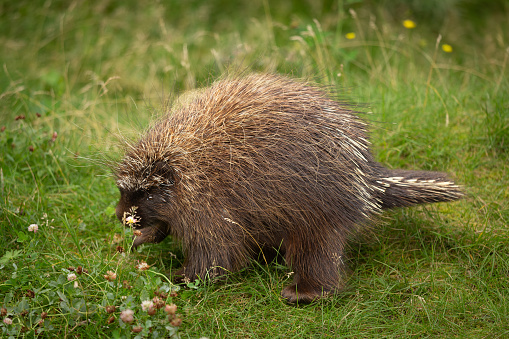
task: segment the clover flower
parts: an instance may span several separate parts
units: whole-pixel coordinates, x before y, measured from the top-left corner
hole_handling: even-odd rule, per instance
[[[13,323],[12,319],[8,318],[4,318],[3,321],[6,325],[11,325]]]
[[[142,302],[141,305],[143,311],[146,311],[152,308],[154,308],[154,304],[153,301],[149,300],[146,300]]]
[[[134,316],[133,318],[134,312],[134,311],[130,309],[125,309],[127,310],[122,311],[120,315],[120,319],[124,322],[126,323],[130,323],[134,321]]]
[[[67,280],[69,281],[73,281],[77,279],[77,277],[75,273],[69,273],[67,276]]]
[[[172,326],[177,327],[181,326],[182,322],[182,319],[180,318],[175,318],[171,320],[170,323]]]
[[[106,280],[111,281],[115,280],[117,276],[115,272],[111,271],[108,271],[106,273],[108,274],[104,275],[104,277]]]
[[[38,225],[36,224],[32,224],[28,227],[28,231],[31,232],[32,232],[36,233],[38,230]]]
[[[148,270],[146,269],[150,268],[150,265],[149,265],[144,261],[140,261],[138,265],[135,266],[135,268],[141,271]]]
[[[165,307],[165,312],[170,315],[175,315],[177,310],[177,305],[173,304],[169,305],[167,304]]]

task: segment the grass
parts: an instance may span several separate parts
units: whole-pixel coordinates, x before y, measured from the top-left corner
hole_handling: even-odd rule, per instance
[[[509,146],[508,7],[504,1],[494,1],[490,7],[477,2],[446,1],[436,7],[398,0],[396,8],[382,1],[302,2],[243,1],[233,4],[218,0],[160,3],[112,0],[99,2],[28,1],[0,3],[0,64],[0,200],[0,300],[2,337],[155,337],[159,336],[251,338],[262,337],[436,337],[501,338],[509,335],[509,230]],[[173,270],[181,265],[182,254],[173,239],[129,253],[120,253],[117,247],[130,248],[130,233],[113,217],[118,192],[103,162],[104,156],[120,157],[119,138],[134,137],[165,107],[166,99],[187,90],[204,86],[230,68],[283,73],[312,79],[337,89],[341,97],[366,112],[372,124],[373,149],[378,159],[389,167],[447,171],[464,186],[468,197],[458,202],[391,211],[380,218],[376,238],[351,245],[349,287],[343,294],[305,306],[288,306],[280,297],[281,288],[291,280],[290,270],[282,264],[263,265],[256,263],[218,283],[174,286],[169,279]],[[141,302],[157,296],[177,307],[177,315],[168,315],[160,308],[153,317],[141,309]],[[130,324],[120,320],[122,310],[133,309],[135,321]],[[417,27],[408,30],[401,23],[407,19],[415,21]],[[27,231],[30,224],[39,224],[37,233]],[[139,270],[139,262],[148,262],[150,269]],[[453,47],[450,54],[441,49],[444,43]],[[131,332],[136,325],[144,327],[141,333]],[[355,39],[346,39],[346,33],[355,33]],[[107,306],[117,306],[110,314]]]

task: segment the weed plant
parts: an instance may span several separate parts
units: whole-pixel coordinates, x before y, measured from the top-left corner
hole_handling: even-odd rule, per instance
[[[293,2],[221,1],[35,1],[0,2],[0,245],[0,338],[156,338],[163,337],[202,338],[339,338],[416,337],[500,338],[509,337],[509,147],[508,6],[504,0],[493,1],[489,6],[480,1],[297,1]],[[182,264],[183,255],[173,239],[131,250],[132,231],[113,216],[118,193],[105,161],[121,157],[120,144],[139,135],[181,92],[203,87],[228,70],[274,72],[314,80],[335,90],[341,100],[348,101],[372,123],[372,144],[377,159],[389,167],[445,171],[464,186],[467,198],[454,203],[428,205],[388,212],[377,220],[376,237],[353,243],[349,250],[351,271],[347,291],[308,305],[288,306],[280,296],[281,288],[292,280],[292,273],[283,262],[253,264],[219,282],[176,285],[171,280],[173,270]]]

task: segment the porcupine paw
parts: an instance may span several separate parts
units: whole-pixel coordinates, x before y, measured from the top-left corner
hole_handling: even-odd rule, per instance
[[[327,291],[320,287],[319,288],[313,287],[308,284],[302,282],[298,284],[293,284],[284,288],[281,293],[282,297],[289,303],[298,303],[302,304],[311,302],[324,297],[328,295],[328,291]]]

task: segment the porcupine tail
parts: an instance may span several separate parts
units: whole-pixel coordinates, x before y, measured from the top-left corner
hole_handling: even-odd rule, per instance
[[[382,209],[388,209],[398,207],[404,207],[419,204],[438,202],[442,202],[458,200],[464,196],[461,190],[460,186],[456,185],[445,173],[429,171],[393,170],[384,168],[378,177],[377,183],[384,193],[381,195]]]

